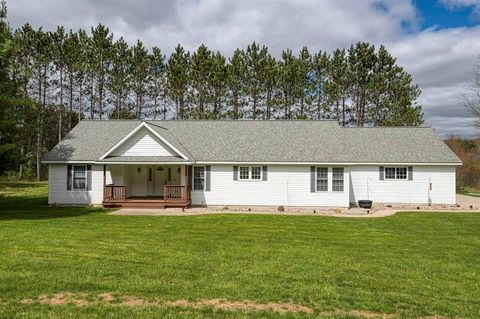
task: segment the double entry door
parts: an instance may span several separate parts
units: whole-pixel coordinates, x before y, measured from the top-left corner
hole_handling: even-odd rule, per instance
[[[151,165],[147,167],[147,196],[154,196],[163,197],[163,193],[164,185],[181,185],[181,175],[180,166]]]

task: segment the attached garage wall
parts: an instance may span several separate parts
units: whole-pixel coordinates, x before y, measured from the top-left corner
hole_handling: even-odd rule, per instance
[[[368,198],[379,203],[425,203],[440,204],[455,204],[456,201],[455,196],[456,189],[455,182],[455,166],[413,166],[412,180],[380,180],[379,171],[379,166],[352,166],[350,169],[350,202],[356,202],[359,200]],[[432,190],[429,192],[429,183],[432,182]],[[369,193],[367,196],[367,183]]]
[[[88,204],[101,204],[103,197],[103,165],[92,165],[92,190],[88,191],[84,190],[67,190],[67,164],[49,164],[48,204],[55,204],[66,205],[73,204],[77,205]],[[110,174],[107,170],[107,184],[111,179]]]
[[[269,165],[267,175],[269,180],[265,181],[251,181],[233,180],[233,165],[211,165],[211,191],[192,191],[192,204],[197,205],[255,205],[282,206],[333,207],[348,207],[349,203],[349,178],[348,167],[345,167],[344,174],[344,192],[331,192],[331,168],[329,168],[329,192],[310,192],[310,166],[306,165]]]

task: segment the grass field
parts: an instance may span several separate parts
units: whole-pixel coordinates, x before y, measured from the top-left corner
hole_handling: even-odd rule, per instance
[[[0,183],[0,318],[284,318],[420,318],[480,318],[480,214],[464,213],[402,213],[388,218],[356,219],[325,217],[255,215],[209,215],[186,217],[165,217],[111,216],[105,210],[93,208],[51,208],[46,206],[46,184],[30,183]]]

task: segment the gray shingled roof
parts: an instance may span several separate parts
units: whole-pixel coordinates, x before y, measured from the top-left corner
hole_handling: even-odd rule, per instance
[[[204,121],[146,121],[146,123],[192,161],[219,162],[302,162],[349,163],[462,163],[458,158],[435,133],[430,127],[386,127],[364,128],[342,128],[335,121]],[[110,120],[106,121],[95,121],[83,120],[54,149],[45,156],[44,161],[99,161],[100,157],[142,122],[140,121]]]

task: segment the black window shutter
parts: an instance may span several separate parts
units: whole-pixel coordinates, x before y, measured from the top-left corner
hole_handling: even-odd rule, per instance
[[[188,166],[187,168],[187,172],[188,184],[191,186],[193,186],[193,168],[192,166]]]
[[[316,175],[315,177],[316,170],[315,166],[311,166],[310,169],[310,192],[314,193],[316,191],[315,188],[315,183]]]
[[[87,190],[91,190],[92,188],[92,165],[87,165],[87,170],[86,174],[87,180]]]
[[[206,191],[210,191],[211,189],[211,166],[207,165],[206,167],[205,176],[205,189]]]
[[[72,188],[72,165],[67,165],[67,190],[71,190]]]
[[[263,166],[262,169],[262,179],[263,181],[267,181],[268,180],[267,176],[268,178],[267,173],[267,166]]]
[[[410,166],[408,168],[408,180],[413,180],[413,168],[414,167]]]
[[[233,166],[233,179],[234,181],[238,180],[238,166]]]
[[[169,166],[168,171],[168,181],[171,181],[171,169]]]
[[[385,167],[381,166],[379,168],[379,178],[380,180],[384,180],[384,168]]]

